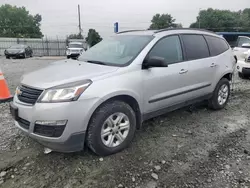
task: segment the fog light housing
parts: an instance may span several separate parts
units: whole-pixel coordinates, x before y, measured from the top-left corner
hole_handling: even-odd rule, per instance
[[[55,126],[62,126],[67,124],[67,120],[59,120],[53,121],[47,120],[41,121],[43,120],[39,120],[34,123],[40,125]]]

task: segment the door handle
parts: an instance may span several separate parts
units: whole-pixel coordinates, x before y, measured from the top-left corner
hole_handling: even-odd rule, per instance
[[[184,74],[188,72],[188,70],[182,69],[181,69],[179,73],[180,74]]]
[[[213,63],[209,66],[212,68],[218,66],[214,63]]]

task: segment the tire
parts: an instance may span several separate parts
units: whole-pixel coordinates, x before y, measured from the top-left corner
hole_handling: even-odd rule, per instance
[[[70,56],[67,56],[67,59],[70,59]]]
[[[121,101],[112,101],[104,104],[99,107],[94,113],[90,121],[87,133],[87,138],[86,136],[88,146],[92,151],[98,155],[103,156],[105,156],[113,154],[118,152],[128,147],[129,145],[132,141],[133,140],[136,128],[136,117],[135,113],[131,107],[126,103]],[[112,144],[115,145],[118,141],[121,144],[117,143],[120,145],[110,147],[105,144],[105,138],[101,136],[101,133],[104,127],[110,128],[107,122],[109,121],[107,121],[111,116],[113,120],[113,114],[115,117],[115,114],[124,114],[129,122],[130,124],[129,130],[126,130],[122,133],[122,130],[118,129],[119,133],[124,135],[125,131],[127,131],[125,139],[121,142],[115,137],[119,135],[119,134],[111,133],[109,133],[109,131],[110,130],[106,131],[109,135],[107,136],[108,138],[107,142]],[[113,141],[109,142],[109,138],[112,137],[113,135]],[[117,115],[117,119],[118,117],[120,115]],[[117,123],[117,124],[122,125],[122,124]],[[123,122],[126,123],[126,121]]]
[[[248,79],[248,77],[242,73],[240,72],[238,72],[238,76],[242,79]]]
[[[33,53],[32,54],[31,52],[30,57],[33,57]]]
[[[6,59],[10,59],[10,57],[8,56],[6,56]]]
[[[222,78],[218,83],[213,93],[213,95],[211,99],[210,97],[209,103],[209,107],[214,110],[219,110],[224,108],[228,102],[230,94],[230,84],[228,79],[224,78]],[[222,87],[225,87],[223,86],[227,86],[227,96],[223,91],[222,95],[226,98],[221,97],[221,103],[218,101],[220,101],[219,99],[219,95],[221,91]],[[223,102],[224,101],[226,102]]]

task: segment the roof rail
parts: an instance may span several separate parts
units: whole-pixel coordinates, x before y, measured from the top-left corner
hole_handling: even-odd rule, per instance
[[[128,30],[124,31],[118,32],[116,34],[126,33],[129,32],[142,31],[147,31],[145,30]]]
[[[213,33],[215,32],[207,30],[206,29],[192,28],[164,28],[166,29],[161,29],[154,32],[154,33],[158,33],[171,30],[190,30],[203,31]]]

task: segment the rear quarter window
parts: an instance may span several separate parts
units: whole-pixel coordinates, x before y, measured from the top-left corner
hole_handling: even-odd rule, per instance
[[[211,56],[216,56],[223,53],[229,49],[229,47],[226,41],[220,38],[211,36],[205,36],[205,38],[208,44]]]

